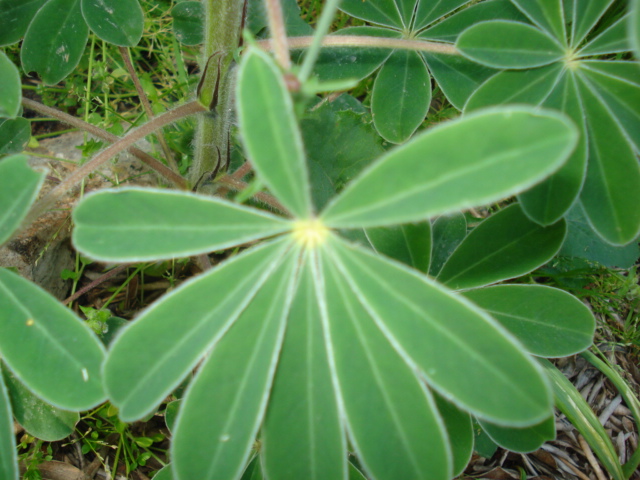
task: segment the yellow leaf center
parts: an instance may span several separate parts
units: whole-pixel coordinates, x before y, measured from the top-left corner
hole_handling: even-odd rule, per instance
[[[322,244],[326,240],[329,230],[322,222],[316,219],[310,220],[303,220],[296,222],[296,223],[293,229],[293,237],[307,248],[314,248]]]

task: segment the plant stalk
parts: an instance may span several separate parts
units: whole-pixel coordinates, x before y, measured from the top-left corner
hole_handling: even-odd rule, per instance
[[[194,186],[196,191],[203,191],[207,182],[214,178],[219,169],[228,167],[230,155],[230,133],[234,78],[233,65],[233,54],[240,45],[246,10],[245,0],[205,0],[205,36],[201,64],[202,76],[198,91],[198,101],[210,111],[206,115],[200,117],[197,131],[193,165],[189,174],[190,183]]]
[[[461,55],[455,46],[451,44],[416,40],[399,39],[367,36],[341,35],[326,36],[322,39],[321,46],[326,47],[362,47],[377,48],[400,49],[451,55]],[[301,49],[310,47],[313,43],[315,36],[302,36],[298,37],[288,37],[289,48],[294,49]],[[256,42],[260,47],[266,51],[271,51],[272,47],[270,40],[260,40]]]

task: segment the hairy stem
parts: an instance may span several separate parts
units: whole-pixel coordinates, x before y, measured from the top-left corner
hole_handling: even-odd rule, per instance
[[[126,47],[118,47],[125,66],[134,84],[138,96],[149,119],[153,119],[155,115],[154,114],[147,96],[143,88],[133,65],[129,49]],[[177,173],[179,171],[178,166],[161,132],[159,131],[155,133],[155,135],[163,151],[167,163],[172,170]]]
[[[233,52],[240,46],[241,36],[246,10],[245,0],[205,0],[205,38],[201,63],[202,77],[198,90],[198,100],[211,111],[209,114],[201,116],[199,120],[193,163],[189,176],[192,184],[196,186],[196,190],[201,191],[209,177],[214,177],[220,167],[226,164],[230,155],[230,131],[233,94]]]
[[[50,207],[54,205],[57,200],[87,175],[98,168],[110,159],[129,148],[138,141],[162,127],[190,115],[207,111],[199,102],[193,101],[166,112],[138,128],[133,130],[113,144],[108,147],[88,162],[76,170],[40,200],[33,208],[24,223],[29,224]]]
[[[267,14],[272,46],[277,61],[286,72],[291,69],[291,63],[287,41],[287,37],[282,8],[280,0],[265,0],[265,7]]]
[[[311,74],[316,61],[319,55],[323,39],[328,32],[339,4],[341,0],[328,0],[324,6],[314,34],[312,43],[305,55],[303,63],[298,77],[301,83],[305,83]]]
[[[50,117],[58,119],[62,122],[87,132],[94,136],[110,143],[117,143],[121,138],[109,132],[54,108],[46,106],[38,102],[23,97],[22,102],[24,107]],[[139,159],[144,163],[177,187],[184,190],[188,189],[188,183],[183,177],[173,171],[150,155],[135,147],[131,147],[127,150]]]
[[[456,47],[450,44],[416,40],[399,39],[367,36],[341,35],[332,35],[323,37],[321,45],[324,47],[359,47],[401,49],[452,55],[461,55]],[[307,48],[311,46],[315,37],[311,36],[303,36],[299,37],[289,37],[288,42],[291,49],[300,49]],[[256,43],[262,48],[267,51],[271,51],[271,44],[269,40],[261,40]]]

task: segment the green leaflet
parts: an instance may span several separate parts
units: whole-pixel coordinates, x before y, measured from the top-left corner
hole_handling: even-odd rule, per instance
[[[239,120],[246,152],[259,177],[286,208],[297,217],[306,218],[312,214],[312,208],[308,176],[300,131],[296,123],[292,100],[286,88],[282,74],[271,58],[264,51],[253,48],[244,54],[239,68],[237,90],[237,105]]]
[[[299,249],[294,249],[288,253],[282,264],[269,277],[230,329],[218,342],[192,382],[185,397],[177,422],[172,447],[173,468],[178,480],[200,479],[205,480],[234,479],[240,476],[246,464],[266,407],[273,376],[279,355],[295,281],[294,271],[299,258]],[[194,455],[194,444],[198,446]]]
[[[632,242],[624,247],[614,246],[603,240],[593,229],[585,215],[582,206],[579,202],[567,214],[568,233],[558,256],[583,258],[610,268],[630,269],[640,257],[640,243]]]
[[[0,46],[8,45],[17,42],[24,36],[29,24],[38,10],[47,0],[0,0],[0,23],[3,27],[0,31]]]
[[[111,345],[110,353],[104,368],[105,384],[110,399],[120,410],[119,415],[126,422],[144,417],[165,398],[196,365],[202,357],[230,327],[279,263],[288,242],[285,238],[250,250],[185,283],[155,303],[126,328]]]
[[[608,54],[616,52],[626,52],[630,50],[630,40],[627,36],[627,32],[628,16],[623,16],[586,45],[578,52],[582,56],[587,56],[603,54]]]
[[[614,0],[600,0],[578,1],[574,1],[572,16],[566,19],[571,25],[571,45],[576,46],[580,45],[588,34],[597,23]]]
[[[132,262],[189,256],[221,249],[277,234],[290,229],[290,222],[263,211],[239,205],[217,198],[195,195],[190,193],[144,188],[122,188],[116,190],[102,191],[86,197],[74,211],[73,216],[76,227],[73,236],[74,245],[87,256],[105,261],[119,261]]]
[[[79,419],[79,413],[59,409],[48,404],[32,394],[20,381],[6,369],[1,368],[13,408],[13,414],[20,425],[30,434],[39,439],[46,441],[56,441],[68,437],[74,430],[75,426]]]
[[[9,59],[4,52],[0,51],[0,91],[2,94],[0,97],[0,117],[14,117],[19,114],[21,95],[21,79],[17,68]]]
[[[584,350],[592,344],[595,327],[595,320],[589,308],[573,296],[561,290],[539,285],[501,285],[464,292],[464,296],[480,307],[498,321],[521,342],[527,351],[533,355],[545,357],[559,357],[572,355]]]
[[[514,5],[510,0],[488,0],[473,5],[468,8],[463,9],[448,17],[443,19],[420,33],[419,37],[435,41],[454,43],[461,32],[475,24],[484,21],[501,19],[526,22],[526,18]],[[427,5],[436,5],[432,2],[422,1]]]
[[[407,362],[416,366],[434,389],[452,400],[455,404],[481,418],[508,426],[524,426],[539,422],[551,414],[551,399],[547,384],[537,366],[509,334],[485,313],[427,278],[360,248],[348,246],[336,238],[326,251],[339,266],[340,273],[367,312]]]
[[[464,4],[468,3],[472,0],[452,0],[442,1],[418,0],[418,7],[416,12],[414,29],[418,29],[422,28],[454,11]]]
[[[0,381],[0,474],[0,478],[8,480],[18,480],[17,455],[13,426],[13,419],[7,390],[3,381]]]
[[[541,447],[547,441],[554,440],[556,436],[555,425],[555,417],[551,416],[540,423],[535,425],[523,428],[503,427],[479,420],[479,422],[483,429],[495,443],[502,447],[514,452],[525,453],[529,453],[534,451]]]
[[[640,57],[640,0],[631,0],[631,12],[628,18],[628,26],[627,24],[628,31],[629,41],[631,45],[635,52],[636,57]]]
[[[21,59],[23,68],[26,73],[35,71],[46,85],[54,85],[62,80],[73,71],[79,62],[87,42],[89,29],[81,14],[80,0],[48,0],[44,6],[39,9],[26,32],[21,51]]]
[[[441,216],[434,220],[432,226],[432,246],[431,263],[428,272],[430,276],[436,277],[440,271],[443,265],[467,234],[467,223],[463,213],[457,212],[450,215]]]
[[[595,95],[605,104],[607,108],[623,129],[625,134],[632,143],[636,151],[640,151],[640,62],[584,61],[580,63],[579,75],[588,82]]]
[[[530,18],[534,23],[557,39],[562,41],[564,46],[567,46],[567,37],[565,29],[565,25],[563,7],[563,0],[512,0],[512,2]]]
[[[27,157],[23,155],[16,155],[0,160],[0,244],[6,242],[17,229],[24,218],[35,199],[45,176],[45,172],[35,172],[27,165]]]
[[[386,60],[376,78],[373,89],[371,103],[372,112],[376,128],[382,137],[388,141],[397,144],[405,142],[415,131],[420,125],[426,116],[431,100],[431,84],[429,74],[423,59],[418,53],[405,50],[397,50]]]
[[[625,480],[627,476],[624,475],[615,449],[609,437],[594,412],[575,387],[553,364],[546,360],[538,360],[550,380],[553,388],[556,406],[578,430],[585,439],[604,466],[609,475],[615,480]]]
[[[551,226],[544,227],[530,220],[523,212],[518,204],[513,204],[489,217],[467,235],[443,266],[437,277],[438,281],[455,290],[473,288],[520,276],[529,272],[551,260],[561,247],[566,234],[566,222],[562,220]]]
[[[330,258],[331,252],[320,253],[325,295],[321,307],[329,334],[330,348],[332,352],[335,379],[340,393],[341,403],[351,441],[363,466],[372,478],[393,480],[403,478],[434,480],[451,478],[452,462],[445,430],[431,395],[402,357],[395,351],[388,336],[379,329],[359,299],[353,295],[343,273],[337,270]]]
[[[104,401],[105,397],[102,384],[101,368],[105,354],[104,347],[81,320],[49,294],[30,282],[7,270],[0,269],[0,310],[3,314],[0,318],[0,355],[7,366],[32,392],[49,403],[60,408],[79,411],[88,409]]]
[[[474,437],[471,418],[469,414],[461,410],[449,401],[445,400],[442,396],[435,394],[434,396],[438,410],[446,428],[453,457],[453,468],[452,479],[462,474],[471,459],[474,448]]]
[[[371,228],[365,229],[365,234],[370,244],[377,252],[400,261],[405,264],[425,273],[429,270],[432,245],[431,234],[431,226],[429,221],[419,223],[396,226]]]
[[[126,47],[132,47],[137,45],[142,36],[144,25],[143,11],[138,0],[81,0],[82,15],[90,28],[99,38],[115,45]]]
[[[640,211],[637,207],[640,203],[640,167],[635,154],[610,111],[596,95],[590,86],[584,79],[580,78],[579,87],[583,106],[586,114],[589,139],[589,160],[586,180],[580,197],[586,213],[591,223],[604,239],[615,245],[627,244],[637,237],[640,230]]]
[[[15,154],[22,152],[30,138],[31,131],[30,127],[30,123],[27,119],[20,117],[17,118],[5,119],[0,118],[0,156]]]
[[[545,100],[563,74],[563,67],[559,62],[538,68],[523,70],[506,70],[498,73],[481,85],[471,96],[465,105],[465,112],[469,112],[480,108],[493,105],[522,103],[536,105]]]
[[[300,125],[306,148],[313,202],[317,210],[321,210],[327,202],[361,171],[384,152],[383,142],[373,127],[364,107],[352,96],[344,94],[332,102],[326,102],[314,109],[302,118]],[[331,138],[332,142],[327,142],[327,138]]]
[[[301,270],[299,283],[289,315],[285,337],[262,431],[262,458],[268,478],[281,479],[343,479],[346,474],[346,443],[333,385],[316,291],[318,281],[312,271],[310,254],[307,253]]]
[[[322,213],[323,220],[329,227],[350,228],[388,225],[422,220],[437,215],[492,202],[526,189],[557,169],[564,163],[575,145],[577,138],[576,129],[565,117],[553,112],[525,107],[498,107],[477,112],[440,125],[416,136],[406,144],[391,151],[376,162],[342,192]]]
[[[372,0],[365,2],[358,0],[343,0],[340,4],[339,8],[343,11],[354,17],[362,19],[375,24],[382,25],[390,27],[403,28],[403,22],[400,11],[398,7],[398,3],[404,3],[413,2],[414,5],[416,0]]]
[[[542,104],[548,108],[554,108],[564,112],[574,121],[580,132],[580,138],[578,144],[566,163],[555,173],[534,187],[520,194],[518,198],[525,213],[532,219],[542,225],[550,225],[560,220],[577,200],[585,179],[587,163],[587,137],[584,120],[584,115],[574,75],[565,73],[556,85],[554,89]]]
[[[561,59],[566,55],[563,48],[554,38],[532,26],[523,23],[500,20],[479,23],[466,30],[458,37],[456,45],[462,54],[471,59],[489,67],[519,69],[536,67],[546,65]]]
[[[185,45],[198,45],[204,43],[204,4],[198,1],[186,1],[176,4],[171,11],[173,22],[173,30],[179,42]]]
[[[496,70],[488,68],[459,55],[452,55],[438,54],[423,52],[423,56],[427,64],[429,69],[440,88],[452,105],[459,110],[463,109],[465,104],[469,98],[482,83],[496,73]]]

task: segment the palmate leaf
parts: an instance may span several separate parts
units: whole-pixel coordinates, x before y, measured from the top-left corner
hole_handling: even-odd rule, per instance
[[[566,222],[562,220],[551,226],[543,227],[528,218],[518,204],[512,204],[486,219],[469,234],[465,238],[451,255],[438,273],[437,280],[443,284],[455,290],[474,288],[523,275],[541,266],[553,258],[562,246],[566,233]]]
[[[566,160],[577,140],[577,130],[565,117],[553,112],[523,107],[502,107],[478,112],[433,128],[384,156],[347,187],[322,213],[321,218],[329,227],[346,228],[377,226],[409,222],[494,201],[524,190],[559,168]]]
[[[237,103],[239,122],[242,130],[245,149],[254,168],[262,180],[283,205],[297,217],[307,218],[312,212],[312,204],[308,176],[300,131],[295,121],[292,101],[285,85],[283,77],[275,63],[266,53],[253,47],[244,55],[239,68],[237,90]]]
[[[27,157],[23,155],[17,155],[0,160],[0,244],[6,242],[16,230],[24,218],[35,199],[45,176],[45,172],[35,172],[27,165]]]
[[[265,470],[269,478],[292,479],[341,479],[345,477],[346,461],[346,444],[330,370],[329,361],[317,298],[316,283],[308,256],[301,268],[298,288],[290,311],[285,338],[262,432],[262,454]]]
[[[487,312],[519,340],[527,351],[533,355],[545,357],[559,357],[572,355],[584,350],[591,345],[595,328],[595,320],[590,310],[575,297],[561,290],[539,285],[499,285],[464,292],[464,296]]]
[[[122,188],[117,190],[103,191],[88,196],[74,211],[73,216],[76,227],[73,234],[73,242],[85,255],[104,261],[118,261],[129,262],[161,259],[199,254],[225,248],[283,232],[291,228],[290,222],[263,211],[231,203],[217,198],[201,196],[183,192],[136,188]]]
[[[48,0],[46,4],[39,9],[28,28],[21,49],[21,59],[24,71],[28,73],[34,71],[39,74],[43,82],[48,85],[54,85],[62,80],[75,69],[80,60],[87,42],[89,29],[81,14],[80,0]]]
[[[294,269],[297,263],[299,250],[295,249],[288,254],[280,266],[276,268],[231,328],[217,344],[190,385],[177,420],[172,448],[173,468],[178,478],[210,480],[239,478],[247,461],[264,413],[282,341],[295,281]],[[194,441],[198,448],[194,450]]]
[[[144,312],[118,336],[112,345],[104,368],[105,384],[110,400],[120,409],[119,416],[126,421],[137,420],[152,411],[181,381],[238,317],[278,264],[287,245],[286,241],[281,240],[253,249],[226,262],[206,273],[180,286]]]
[[[535,423],[549,416],[551,405],[550,394],[546,382],[537,367],[510,335],[486,314],[425,277],[357,247],[352,247],[333,237],[326,254],[337,265],[344,280],[368,314],[409,363],[418,367],[430,385],[461,407],[477,416],[499,424],[515,426]],[[490,352],[485,348],[491,344]],[[329,307],[332,298],[328,297]]]
[[[82,15],[90,28],[99,38],[115,45],[126,47],[136,46],[141,39],[144,27],[144,18],[142,9],[138,0],[81,0]]]
[[[440,419],[432,397],[374,322],[357,297],[352,294],[351,289],[330,257],[322,252],[321,258],[325,297],[321,309],[326,316],[336,377],[350,439],[366,471],[374,478],[386,479],[405,478],[444,480],[451,477],[451,456],[444,427]]]
[[[32,392],[49,403],[60,408],[79,411],[93,407],[105,399],[102,383],[101,367],[105,356],[104,347],[85,324],[70,310],[65,307],[49,294],[30,282],[7,270],[0,269],[0,311],[4,312],[0,318],[0,356],[9,368]]]
[[[4,382],[0,380],[0,478],[8,480],[18,480],[17,454],[13,426],[13,420],[9,398]]]

